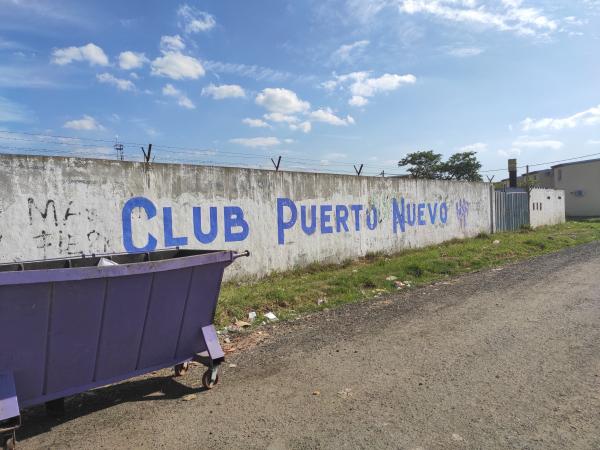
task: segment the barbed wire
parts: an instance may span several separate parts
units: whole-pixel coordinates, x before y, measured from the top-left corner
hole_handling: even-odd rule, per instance
[[[0,141],[7,141],[17,143],[27,143],[32,146],[14,145],[0,145],[0,153],[7,153],[1,150],[9,150],[31,154],[85,157],[101,159],[114,159],[114,148],[115,140],[36,133],[22,131],[0,130]],[[272,159],[273,153],[265,149],[264,153],[246,152],[235,152],[204,148],[198,148],[160,144],[152,144],[154,158],[156,162],[190,164],[208,166],[221,166],[253,168],[267,170],[279,170]],[[398,170],[397,164],[356,163],[327,159],[306,158],[282,152],[285,169],[295,169],[299,171],[348,174],[353,175],[384,176],[395,177],[408,175],[393,170]],[[600,152],[552,161],[524,164],[516,168],[521,169],[561,163],[600,155]],[[117,141],[120,144],[138,151],[135,155],[127,155],[127,160],[136,161],[144,161],[138,149],[144,148],[145,144],[138,142]],[[507,168],[479,170],[480,173],[507,172]],[[59,148],[47,148],[48,144]],[[166,150],[158,153],[157,150]]]

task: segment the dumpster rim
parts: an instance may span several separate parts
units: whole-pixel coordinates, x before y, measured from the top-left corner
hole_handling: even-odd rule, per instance
[[[103,278],[110,278],[148,274],[214,264],[224,263],[228,265],[233,263],[235,252],[230,250],[217,250],[205,253],[161,260],[140,262],[110,266],[101,266],[47,269],[0,272],[0,287],[12,285],[85,280]]]

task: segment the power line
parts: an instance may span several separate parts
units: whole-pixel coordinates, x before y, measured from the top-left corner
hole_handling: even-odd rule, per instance
[[[45,154],[52,154],[52,153],[77,156],[76,153],[89,157],[101,157],[108,158],[111,149],[114,153],[114,140],[100,139],[36,133],[19,131],[0,130],[0,140],[6,140],[29,143],[89,148],[91,150],[104,150],[100,152],[94,152],[40,148],[24,147],[12,147],[0,146],[0,148],[38,152]],[[163,154],[157,152],[158,160],[200,164],[245,166],[241,163],[226,161],[229,159],[259,160],[265,162],[263,169],[269,168],[268,162],[272,154],[245,153],[208,149],[202,149],[190,147],[153,144],[154,149],[168,149],[168,158]],[[289,168],[336,173],[343,173],[354,174],[350,169],[355,163],[340,161],[330,161],[323,159],[305,158],[284,155],[283,163]],[[521,165],[518,169],[561,163],[600,155],[600,153],[593,153],[554,161]],[[380,171],[399,166],[395,165],[373,165],[366,163],[363,168]],[[124,146],[133,146],[138,147],[145,145],[137,142],[118,142]],[[482,173],[505,172],[506,168],[499,169],[489,169],[478,171]],[[212,160],[189,160],[202,156],[213,156]],[[19,135],[29,136],[39,139],[28,139],[20,137],[14,137]],[[304,164],[317,165],[318,169],[306,166],[297,167]],[[106,147],[101,147],[98,143],[106,144]],[[332,168],[348,168],[348,170],[334,169]],[[390,176],[402,175],[389,173]],[[88,144],[84,142],[92,142],[97,144]],[[177,157],[177,155],[188,157],[187,158]],[[290,167],[289,163],[296,165]],[[217,161],[224,158],[225,161]]]
[[[103,139],[82,138],[62,135],[55,135],[24,132],[4,131],[0,131],[0,138],[4,139],[69,146],[96,147],[91,145],[82,143],[77,141],[99,142],[114,145],[114,141]],[[233,152],[219,150],[205,149],[200,149],[189,147],[162,145],[163,144],[153,144],[154,149],[168,149],[171,153],[191,156],[204,156],[208,155],[229,156],[245,159],[268,159],[273,154],[265,154]],[[339,161],[330,161],[324,162],[325,158],[319,159],[296,157],[285,157],[284,162],[303,163],[315,163],[324,166],[343,167],[341,166],[353,167],[355,163]],[[44,140],[29,140],[21,138],[9,138],[1,135],[4,133],[15,135],[19,134],[46,139],[66,139],[66,142],[59,142]],[[367,168],[383,170],[398,166],[394,165],[372,165],[367,163],[363,165]],[[139,147],[145,145],[137,142],[119,142],[123,145]]]
[[[546,162],[525,164],[517,167],[517,169],[523,169],[527,167],[527,166],[532,167],[555,164],[585,158],[596,156],[600,156],[600,153],[595,153],[591,154],[583,155],[565,159]],[[480,171],[480,173],[486,173],[495,172],[508,171],[507,167],[502,169],[493,169]]]
[[[555,164],[557,163],[575,160],[578,159],[590,157],[595,156],[599,156],[600,154],[600,153],[592,153],[594,154],[583,155],[581,156],[554,161],[544,163],[528,164],[529,167],[533,167],[543,165]],[[519,167],[520,168],[525,168],[527,165]]]

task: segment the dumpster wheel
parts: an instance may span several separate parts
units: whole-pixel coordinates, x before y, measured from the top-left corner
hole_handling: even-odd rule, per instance
[[[178,364],[174,367],[175,375],[176,377],[182,376],[186,374],[189,368],[189,362],[183,362],[185,363]]]
[[[207,389],[211,389],[215,387],[217,384],[219,380],[218,371],[218,367],[215,367],[206,371],[205,371],[202,377],[202,383],[203,387]]]
[[[4,450],[12,450],[16,449],[16,436],[14,432],[14,430],[10,436],[10,437],[6,438],[2,438],[2,436],[0,436],[0,443],[2,443],[1,449]]]

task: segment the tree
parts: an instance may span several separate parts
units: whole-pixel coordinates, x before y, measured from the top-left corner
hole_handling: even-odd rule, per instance
[[[443,162],[442,161],[442,155],[429,150],[430,151],[419,151],[408,154],[398,162],[399,167],[410,166],[407,170],[414,178],[435,179],[441,179]]]
[[[481,165],[476,156],[476,152],[471,151],[465,152],[453,154],[444,165],[444,171],[446,175],[445,179],[471,181],[482,181],[482,178],[479,172]]]
[[[407,170],[414,178],[431,179],[462,180],[465,181],[483,181],[478,172],[481,168],[481,164],[476,157],[476,152],[462,152],[454,154],[445,162],[442,161],[442,155],[435,153],[431,150],[414,152],[407,155],[398,162],[399,167],[410,166]]]

